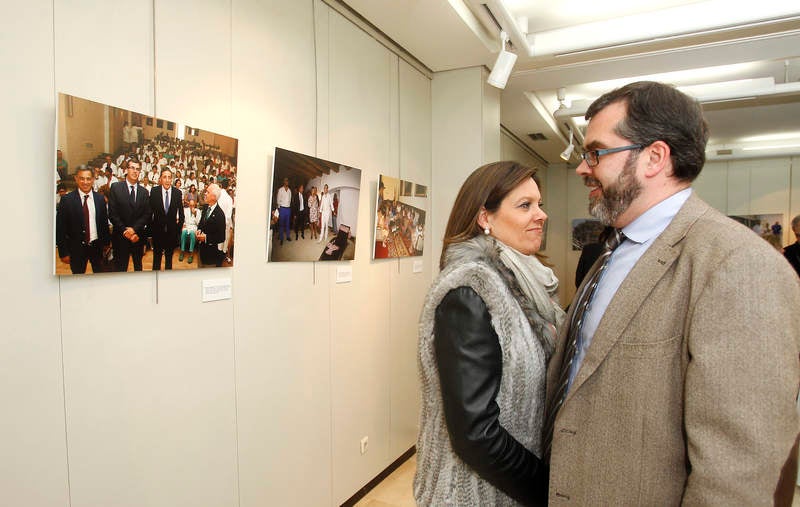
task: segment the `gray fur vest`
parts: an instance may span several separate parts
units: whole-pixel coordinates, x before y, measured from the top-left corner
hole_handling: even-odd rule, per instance
[[[447,293],[457,287],[470,287],[483,299],[492,318],[492,325],[499,339],[503,359],[501,384],[496,400],[500,409],[499,422],[517,440],[536,455],[541,456],[541,437],[544,409],[546,366],[549,353],[531,327],[538,328],[531,304],[521,293],[512,274],[500,261],[496,247],[491,239],[480,236],[468,241],[450,246],[447,253],[447,264],[432,284],[422,310],[419,332],[418,357],[422,393],[420,423],[417,444],[417,470],[414,482],[415,501],[421,506],[514,506],[516,502],[484,480],[456,455],[452,448],[445,420],[435,353],[433,332],[436,308]]]

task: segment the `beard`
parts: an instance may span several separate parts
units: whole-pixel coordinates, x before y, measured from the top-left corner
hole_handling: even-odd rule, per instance
[[[632,203],[642,192],[642,186],[635,173],[636,169],[636,154],[631,153],[626,160],[624,167],[614,183],[603,187],[599,181],[584,175],[584,183],[590,186],[601,186],[601,196],[597,197],[590,197],[589,208],[590,214],[599,220],[605,225],[611,225],[629,208]]]

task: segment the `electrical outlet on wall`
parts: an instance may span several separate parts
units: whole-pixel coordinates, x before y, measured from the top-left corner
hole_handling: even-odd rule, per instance
[[[364,436],[360,441],[360,453],[363,455],[367,452],[368,448],[368,436]]]

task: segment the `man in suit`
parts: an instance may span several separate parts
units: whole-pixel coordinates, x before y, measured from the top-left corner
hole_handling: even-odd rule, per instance
[[[792,219],[791,226],[796,238],[796,242],[784,248],[783,252],[785,256],[800,277],[800,215],[797,215]]]
[[[226,229],[226,220],[225,215],[222,209],[218,204],[219,196],[222,191],[216,183],[208,185],[205,191],[205,200],[208,205],[199,222],[196,236],[198,243],[198,247],[201,263],[205,266],[221,266],[225,255],[219,248],[220,244],[224,242]]]
[[[90,262],[94,273],[102,272],[102,259],[108,248],[111,240],[108,223],[108,215],[104,197],[92,189],[94,178],[92,169],[85,165],[80,165],[76,171],[75,178],[77,188],[62,197],[57,207],[56,220],[56,239],[59,256],[62,262],[69,264],[72,274],[82,274],[86,272],[87,262]]]
[[[126,175],[125,180],[116,182],[111,185],[109,192],[109,213],[113,229],[112,241],[114,256],[115,271],[127,271],[129,259],[133,258],[134,271],[141,271],[145,240],[151,216],[148,193],[144,187],[138,184],[139,174],[141,166],[138,158],[129,158],[127,162]]]
[[[153,242],[153,258],[152,271],[158,271],[161,267],[161,259],[163,254],[165,270],[171,270],[173,251],[180,241],[180,235],[184,221],[184,214],[181,191],[172,186],[172,171],[167,167],[161,170],[159,181],[160,185],[152,189],[149,197],[152,214],[151,221],[151,235]]]
[[[307,208],[305,202],[304,187],[301,183],[292,195],[291,206],[292,218],[295,234],[295,240],[298,240],[298,233],[304,240],[304,231],[307,220]]]
[[[599,282],[581,319],[582,297],[572,305],[548,368],[546,425],[553,424],[543,437],[545,453],[550,435],[550,503],[559,505],[791,505],[796,475],[796,442],[800,426],[796,406],[800,373],[800,321],[795,314],[800,304],[800,287],[788,264],[773,247],[693,195],[690,184],[703,167],[708,131],[699,103],[668,85],[639,81],[605,94],[588,108],[584,160],[576,170],[589,188],[590,213],[623,233],[618,247],[596,262],[581,289],[589,287],[599,272]]]

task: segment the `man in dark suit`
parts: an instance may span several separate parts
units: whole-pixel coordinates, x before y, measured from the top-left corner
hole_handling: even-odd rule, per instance
[[[800,277],[800,215],[797,215],[792,219],[791,226],[797,240],[795,243],[785,247],[783,251],[784,255]]]
[[[129,260],[132,256],[134,271],[141,271],[147,228],[150,222],[151,214],[147,190],[137,183],[141,166],[138,158],[131,158],[127,161],[126,176],[125,180],[116,182],[111,185],[109,193],[109,213],[113,228],[112,242],[114,254],[115,271],[127,271]]]
[[[217,204],[221,189],[217,184],[210,184],[205,190],[205,200],[208,205],[204,212],[198,225],[196,236],[199,243],[198,248],[202,266],[215,266],[220,267],[224,258],[224,253],[219,248],[219,244],[224,242],[226,230],[226,221],[224,212]]]
[[[152,212],[151,223],[151,234],[153,242],[153,256],[152,271],[160,271],[162,254],[164,258],[164,264],[165,270],[171,270],[173,252],[180,240],[180,234],[184,221],[184,214],[181,191],[172,186],[173,172],[168,167],[161,170],[159,181],[160,185],[152,189],[150,195],[150,207]]]
[[[298,233],[304,240],[304,231],[307,220],[307,209],[305,201],[305,196],[303,195],[304,187],[301,183],[292,195],[291,204],[292,219],[295,233],[295,240],[298,240]]]
[[[56,239],[59,256],[62,262],[69,264],[72,274],[82,274],[86,272],[87,261],[91,263],[93,273],[102,272],[101,260],[111,241],[108,224],[108,215],[104,197],[91,189],[95,178],[92,171],[87,165],[80,165],[75,174],[77,189],[63,196],[57,208],[56,219]]]

